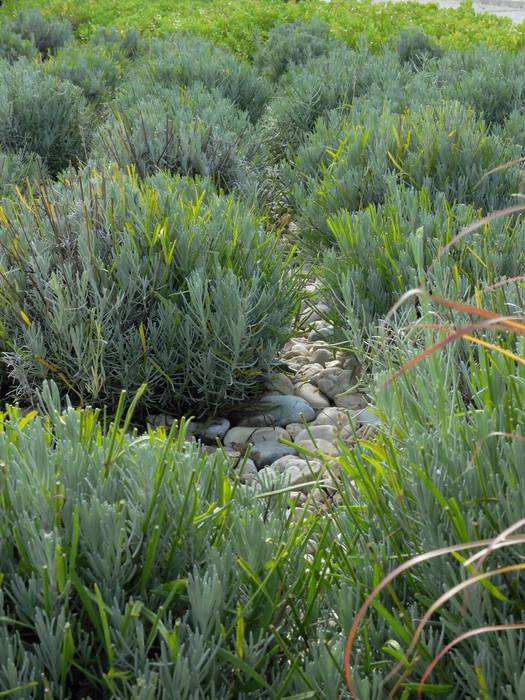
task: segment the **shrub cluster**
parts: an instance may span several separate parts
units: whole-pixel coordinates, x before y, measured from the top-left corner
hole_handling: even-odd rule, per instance
[[[178,414],[188,410],[199,415],[256,396],[277,350],[287,337],[297,301],[297,281],[292,281],[284,253],[273,237],[267,234],[254,214],[231,198],[216,196],[211,185],[161,174],[140,182],[134,173],[86,171],[41,192],[22,204],[10,203],[0,224],[2,281],[0,315],[7,348],[4,354],[17,394],[30,399],[44,378],[53,378],[74,401],[115,407],[122,388],[133,394],[145,381],[148,386],[141,405]]]

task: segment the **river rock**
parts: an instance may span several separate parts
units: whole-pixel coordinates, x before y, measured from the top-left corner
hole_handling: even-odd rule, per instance
[[[363,409],[369,404],[365,395],[359,392],[351,392],[346,394],[337,394],[335,397],[334,402],[337,407],[348,409],[352,411]]]
[[[282,427],[257,428],[253,433],[250,440],[254,444],[256,444],[267,441],[279,442],[281,438],[288,440],[292,439],[291,438],[290,434]]]
[[[324,396],[318,388],[309,382],[305,382],[305,383],[298,385],[296,389],[296,395],[302,398],[310,404],[315,409],[319,410],[328,407],[330,404],[329,400]]]
[[[293,394],[294,390],[294,386],[290,378],[286,374],[282,373],[277,373],[272,375],[271,375],[266,385],[267,390],[272,393],[276,393],[286,395]]]
[[[224,418],[219,418],[205,422],[197,422],[190,425],[190,431],[198,438],[207,444],[215,444],[218,439],[222,439],[230,428],[230,423],[228,419]]]
[[[332,425],[340,428],[349,426],[349,413],[344,409],[336,407],[329,407],[322,410],[318,415],[314,421],[312,421],[312,425]]]
[[[282,426],[304,420],[308,422],[315,418],[315,410],[303,399],[294,395],[266,394],[261,398],[259,402],[265,410],[263,412],[246,417],[240,421],[240,425],[245,426],[263,427],[272,426]]]
[[[321,453],[333,456],[339,456],[339,451],[335,445],[328,441],[320,438],[313,441],[309,439],[300,440],[296,440],[296,444],[301,447],[312,452],[321,452]]]
[[[317,387],[327,396],[333,400],[336,395],[349,391],[353,384],[354,374],[351,370],[335,368],[328,368],[330,369],[325,369],[317,376],[316,381]]]
[[[253,446],[250,452],[250,457],[254,462],[259,470],[260,469],[275,462],[285,456],[296,454],[296,450],[289,446],[276,441],[263,441]]]
[[[246,427],[236,426],[227,431],[223,439],[223,443],[225,447],[233,447],[234,449],[238,449],[242,451],[249,442],[252,435],[255,430],[253,427]]]
[[[315,350],[311,355],[311,361],[315,363],[323,364],[323,365],[327,362],[334,360],[334,354],[329,350],[322,347]]]

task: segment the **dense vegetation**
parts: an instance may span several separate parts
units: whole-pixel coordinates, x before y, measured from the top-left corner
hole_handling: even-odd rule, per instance
[[[4,403],[0,424],[0,698],[232,698],[350,698],[345,670],[359,699],[417,698],[419,680],[438,652],[466,631],[481,628],[443,657],[424,687],[425,697],[521,699],[525,693],[524,585],[520,577],[523,537],[492,546],[484,580],[438,608],[411,649],[417,625],[435,600],[482,569],[467,559],[476,549],[470,541],[491,539],[523,518],[525,503],[523,462],[525,387],[523,282],[525,226],[518,204],[523,201],[525,130],[523,74],[522,30],[462,8],[456,35],[444,41],[449,14],[418,6],[350,10],[351,4],[233,2],[231,17],[219,16],[220,3],[210,2],[196,25],[195,5],[181,3],[176,28],[195,29],[215,42],[183,32],[150,39],[132,30],[96,29],[114,18],[115,4],[49,3],[75,24],[28,10],[0,27],[0,377]],[[307,483],[247,484],[221,452],[212,457],[187,438],[186,416],[209,418],[258,398],[280,349],[296,330],[303,299],[326,310],[333,345],[354,357],[361,371],[357,380],[372,398],[381,426],[311,468]],[[345,640],[365,598],[389,571],[419,555],[423,561],[390,583],[365,618],[345,669]],[[174,415],[172,429],[145,427],[146,413]],[[429,549],[465,546],[453,556],[423,560]],[[428,30],[396,35],[403,18]],[[154,9],[140,3],[142,29]],[[314,297],[302,290],[314,278],[318,283]],[[356,35],[367,23],[368,41]],[[238,41],[236,56],[224,47]]]

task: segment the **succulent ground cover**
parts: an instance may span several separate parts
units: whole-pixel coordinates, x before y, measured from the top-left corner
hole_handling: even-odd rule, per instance
[[[421,7],[421,30],[400,33],[401,20],[378,38],[377,10],[366,6],[370,37],[356,38],[363,19],[350,13],[351,4],[305,2],[232,5],[229,33],[220,32],[219,4],[211,1],[197,24],[195,5],[180,4],[179,31],[152,38],[132,27],[109,29],[110,5],[59,5],[59,19],[28,10],[3,22],[0,34],[0,697],[47,699],[347,698],[426,697],[521,699],[525,694],[524,477],[524,178],[525,126],[521,30],[460,10],[458,32],[506,27],[489,46],[444,36],[428,20],[436,10]],[[151,3],[137,27],[149,27]],[[389,19],[412,10],[389,7]],[[130,26],[138,8],[128,4]]]

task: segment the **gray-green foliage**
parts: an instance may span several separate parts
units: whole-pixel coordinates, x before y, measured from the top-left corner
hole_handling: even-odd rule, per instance
[[[513,194],[519,190],[521,176],[517,167],[490,172],[519,155],[519,147],[489,132],[482,120],[477,119],[471,110],[456,102],[445,102],[422,107],[399,114],[394,113],[386,106],[381,110],[361,102],[346,118],[335,111],[319,122],[317,128],[297,154],[285,173],[294,209],[298,213],[303,235],[315,245],[330,234],[326,220],[340,210],[354,211],[382,201],[389,181],[393,178],[417,188],[427,186],[433,194],[443,192],[449,201],[470,203],[484,210],[496,209],[511,203]]]
[[[148,84],[156,83],[162,87],[171,89],[181,86],[191,86],[198,82],[209,89],[214,89],[250,115],[251,120],[255,122],[259,117],[270,94],[270,84],[250,66],[241,62],[231,54],[202,39],[183,34],[165,36],[151,42],[143,63],[144,79]]]
[[[273,82],[277,81],[284,73],[291,69],[295,70],[299,66],[318,56],[327,54],[338,42],[330,38],[330,28],[325,24],[317,19],[307,24],[301,21],[276,26],[271,30],[265,43],[260,46],[254,57],[254,64],[258,71],[264,74]]]
[[[261,153],[252,124],[247,115],[215,90],[209,91],[198,85],[191,88],[156,89],[149,92],[144,82],[126,84],[114,106],[114,113],[99,129],[94,139],[93,156],[98,162],[109,158],[123,168],[132,163],[142,177],[162,169],[181,175],[195,175],[211,178],[218,187],[228,192],[236,190],[251,198],[256,195],[258,184],[258,174],[261,164]]]
[[[323,281],[326,301],[333,310],[335,326],[345,329],[370,329],[383,318],[403,293],[411,289],[424,287],[443,297],[470,300],[475,291],[500,282],[505,278],[520,275],[525,261],[525,227],[523,223],[500,219],[470,234],[464,241],[457,244],[436,265],[432,265],[442,249],[466,226],[477,220],[479,215],[471,205],[450,205],[442,194],[432,198],[425,188],[418,190],[396,185],[389,189],[382,204],[354,213],[343,211],[337,213],[328,221],[334,247],[326,252],[320,265],[320,276]]]
[[[525,58],[523,53],[512,54],[504,51],[489,50],[482,46],[465,51],[446,53],[441,60],[433,64],[431,69],[442,88],[444,94],[447,98],[457,100],[473,108],[477,113],[482,115],[488,124],[502,124],[513,110],[522,108],[525,95],[525,87],[522,77],[525,72]]]
[[[36,56],[37,52],[32,42],[15,34],[4,25],[0,25],[0,60],[5,60],[13,62],[20,58],[32,59]]]
[[[0,416],[0,460],[10,468],[0,475],[0,489],[6,505],[0,512],[2,588],[0,592],[0,648],[4,661],[0,668],[0,693],[27,684],[24,698],[41,698],[45,686],[54,697],[70,700],[79,697],[193,699],[199,697],[229,699],[283,697],[294,688],[316,691],[316,697],[339,698],[343,683],[339,668],[343,651],[342,631],[335,610],[338,577],[308,556],[309,539],[320,537],[329,522],[291,508],[286,493],[269,498],[239,484],[221,455],[212,460],[184,441],[184,427],[168,439],[160,432],[141,437],[126,434],[115,426],[104,433],[93,410],[57,412],[60,401],[57,387],[46,386],[39,402],[49,417],[24,421],[16,409]],[[283,607],[285,597],[294,601]]]
[[[83,139],[83,128],[86,122],[86,103],[79,88],[54,76],[46,75],[40,65],[19,61],[12,65],[5,62],[0,63],[0,147],[7,150],[26,152],[32,152],[40,156],[52,174],[56,174],[71,162],[75,162],[86,154]]]
[[[25,189],[27,182],[34,183],[44,179],[46,175],[46,168],[39,157],[31,153],[27,154],[23,154],[10,151],[0,151],[0,197],[12,196],[16,196],[16,188]]]
[[[386,329],[385,339],[373,348],[376,366],[375,397],[383,426],[373,441],[361,441],[340,464],[355,487],[346,500],[348,520],[340,518],[341,534],[350,558],[368,551],[380,578],[406,559],[446,545],[493,537],[523,517],[525,482],[522,469],[521,418],[525,404],[523,367],[492,351],[473,346],[459,355],[457,346],[448,347],[392,382],[387,381],[396,369],[445,334],[429,332],[429,324],[469,324],[469,318],[442,312],[430,299],[423,300],[420,324]],[[400,674],[387,684],[384,679],[393,664],[389,649],[404,653],[422,616],[432,602],[473,573],[450,555],[420,564],[393,582],[377,601],[381,604],[367,615],[352,657],[352,668],[362,698],[385,698]],[[519,700],[525,687],[525,631],[517,630],[508,633],[480,634],[462,641],[456,651],[445,655],[428,682],[443,685],[447,698],[502,697]],[[428,625],[404,681],[418,683],[431,659],[458,635],[488,625],[523,622],[521,571],[490,578],[499,595],[477,584],[439,608]],[[502,288],[492,292],[481,291],[482,306],[522,313],[519,293],[505,295]],[[483,567],[484,571],[521,563],[522,545],[494,551]],[[503,349],[523,354],[523,342],[490,332],[486,340],[500,343]],[[387,621],[391,631],[376,632]],[[356,578],[362,567],[362,559],[354,569]],[[366,636],[371,632],[377,635],[372,643]],[[464,558],[480,549],[465,550]]]
[[[140,34],[134,30],[129,30],[124,33],[120,33],[116,29],[110,28],[100,28],[91,39],[91,43],[96,46],[108,48],[116,52],[127,59],[133,58],[139,54],[142,44]]]
[[[91,101],[98,102],[111,95],[117,85],[121,72],[121,68],[118,63],[115,56],[108,51],[104,51],[99,47],[72,46],[59,50],[55,58],[46,64],[48,74],[54,75],[63,80],[67,80],[80,88],[87,99]]]
[[[72,37],[72,26],[68,21],[57,18],[45,18],[37,8],[29,8],[24,11],[20,12],[12,22],[6,22],[5,25],[8,30],[14,34],[33,43],[36,48],[42,55],[45,58],[56,53],[57,49],[65,45]]]
[[[318,119],[335,108],[341,113],[347,113],[355,99],[365,96],[379,108],[388,100],[393,111],[401,111],[412,105],[430,102],[436,95],[431,83],[401,64],[399,58],[395,52],[385,50],[381,55],[373,54],[365,44],[361,44],[354,50],[344,46],[335,48],[325,55],[313,59],[284,75],[278,84],[275,94],[270,101],[260,125],[267,145],[274,158],[289,158],[291,153],[305,141],[308,135],[315,127]]]
[[[114,405],[122,388],[133,392],[146,381],[148,386],[141,405],[170,412],[208,412],[256,396],[263,385],[272,360],[289,335],[297,298],[298,277],[293,281],[282,249],[274,238],[266,233],[255,215],[232,198],[216,196],[211,185],[161,174],[142,183],[135,174],[82,172],[79,177],[69,172],[63,181],[23,205],[14,202],[6,210],[6,220],[0,227],[2,246],[1,316],[4,331],[5,357],[17,394],[30,398],[43,378],[52,377],[76,402]]]

